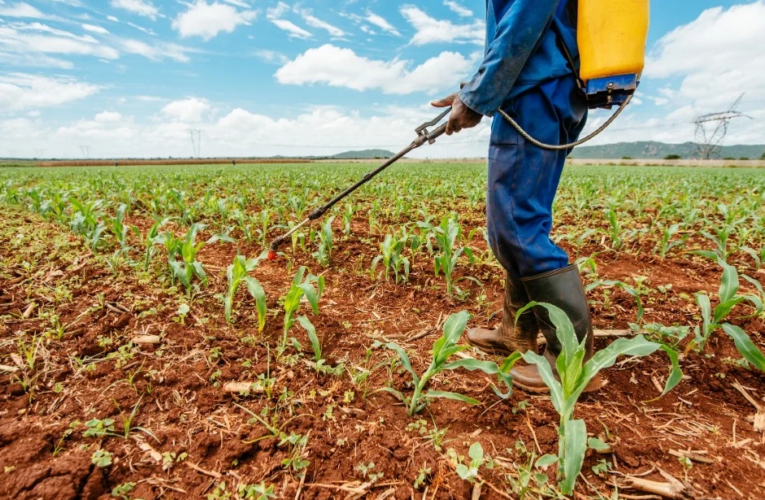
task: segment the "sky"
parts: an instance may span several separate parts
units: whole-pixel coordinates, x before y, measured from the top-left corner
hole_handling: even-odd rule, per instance
[[[201,156],[328,155],[351,149],[380,148],[397,151],[412,141],[414,127],[436,115],[428,102],[451,92],[477,70],[483,56],[485,0],[319,0],[295,3],[273,0],[0,0],[0,157],[36,158],[190,157],[195,153],[190,130],[201,130]],[[653,2],[645,71],[637,97],[627,111],[592,144],[649,140],[678,143],[694,140],[694,116],[727,109],[744,92],[739,110],[752,117],[732,122],[726,144],[765,144],[765,1],[662,0]],[[486,118],[480,126],[415,152],[420,157],[478,157],[486,155],[490,123]],[[608,117],[608,111],[592,112],[586,131],[592,131]]]

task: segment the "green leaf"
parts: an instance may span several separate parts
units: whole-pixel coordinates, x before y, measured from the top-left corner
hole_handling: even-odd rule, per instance
[[[303,291],[303,292],[312,309],[315,314],[319,314],[318,297],[315,289],[313,285],[309,283],[302,283],[297,286]]]
[[[559,414],[563,414],[564,395],[562,386],[555,378],[553,374],[552,369],[548,361],[543,357],[531,351],[529,351],[523,354],[523,358],[527,363],[536,365],[543,382],[550,388],[551,399],[555,408]]]
[[[558,462],[559,460],[558,456],[553,454],[548,454],[542,456],[536,461],[535,466],[541,468],[545,468],[550,466]]]
[[[424,397],[432,399],[435,398],[440,398],[461,401],[471,405],[477,405],[481,403],[479,401],[464,395],[457,393],[451,392],[437,391],[431,390],[423,394]]]
[[[734,298],[739,288],[738,274],[735,267],[722,263],[723,267],[723,274],[719,292],[719,298],[721,303],[729,302]]]
[[[575,485],[576,479],[581,469],[587,447],[587,437],[586,426],[584,420],[572,420],[565,423],[564,434],[564,438],[563,479],[560,485],[563,493],[568,495],[572,493]]]
[[[398,355],[402,365],[412,376],[414,381],[415,385],[419,384],[419,378],[415,371],[413,370],[410,359],[404,350],[397,344],[393,342],[386,343],[386,348],[395,351]]]
[[[669,374],[663,391],[661,395],[662,397],[679,384],[682,379],[683,375],[679,365],[679,357],[677,352],[669,346],[662,345],[661,349],[667,354],[670,359],[671,363],[670,373]]]
[[[697,303],[701,309],[702,314],[703,326],[703,331],[702,333],[705,338],[708,334],[712,321],[712,312],[711,303],[709,297],[705,294],[696,294],[696,299]]]
[[[484,450],[479,442],[475,442],[470,446],[468,454],[470,458],[474,461],[478,462],[483,460],[484,456]]]
[[[722,325],[723,329],[733,340],[737,349],[745,359],[761,371],[765,373],[765,356],[752,341],[745,331],[739,327],[727,323]]]
[[[550,320],[556,329],[556,335],[562,346],[562,353],[566,359],[573,359],[577,350],[580,346],[572,323],[570,319],[563,310],[554,305],[546,303],[531,302],[516,313],[516,321],[527,310],[537,306],[541,306],[547,310]]]
[[[321,344],[316,334],[316,331],[314,326],[308,318],[304,316],[300,316],[296,319],[300,324],[307,332],[309,338],[314,352],[314,360],[318,362],[322,357]]]
[[[259,323],[259,331],[263,331],[266,321],[267,305],[265,292],[258,280],[249,276],[245,281],[249,294],[255,299]]]
[[[456,344],[460,337],[464,331],[470,316],[466,310],[452,315],[444,322],[443,333],[448,344]]]
[[[612,449],[609,445],[597,438],[589,438],[587,443],[588,447],[597,451],[606,451]]]
[[[381,391],[388,392],[404,403],[408,405],[408,398],[401,392],[394,389],[390,387],[383,387],[374,392]]]
[[[719,255],[715,252],[714,251],[702,250],[694,250],[694,251],[687,252],[689,253],[707,258],[711,260],[716,261],[719,259]]]

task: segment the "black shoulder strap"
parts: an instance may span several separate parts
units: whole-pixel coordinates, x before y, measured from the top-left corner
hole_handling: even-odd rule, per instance
[[[577,70],[574,60],[559,29],[557,22],[553,20],[551,27],[555,33],[557,38],[558,44],[565,56],[575,77],[579,90],[584,93],[585,91],[585,85]]]

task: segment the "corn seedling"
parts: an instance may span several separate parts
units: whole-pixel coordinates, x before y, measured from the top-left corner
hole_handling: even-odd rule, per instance
[[[226,274],[228,283],[227,293],[223,298],[225,309],[225,316],[227,323],[231,324],[234,297],[241,284],[244,283],[249,293],[256,302],[256,306],[258,317],[258,323],[259,331],[262,331],[265,325],[267,309],[266,300],[266,295],[259,281],[255,278],[247,275],[255,269],[267,254],[263,254],[255,259],[247,259],[242,255],[237,255],[232,264],[228,266]]]
[[[679,222],[668,227],[660,227],[662,234],[661,238],[658,242],[656,248],[658,251],[661,259],[664,260],[668,252],[675,248],[680,248],[684,246],[687,239],[688,239],[688,235],[681,236],[681,239],[672,241],[672,238],[679,232],[681,225]]]
[[[163,219],[163,220],[155,222],[148,231],[144,239],[144,270],[148,271],[150,266],[151,261],[156,254],[156,245],[162,241],[159,231],[170,219]]]
[[[166,233],[163,240],[168,251],[168,261],[172,277],[178,280],[186,288],[187,292],[191,291],[193,277],[199,279],[205,286],[207,283],[207,275],[201,263],[196,260],[196,255],[206,243],[202,242],[197,243],[196,240],[197,233],[207,227],[203,224],[193,224],[183,240],[175,238],[172,234]]]
[[[105,218],[108,230],[111,232],[119,244],[122,251],[125,252],[129,249],[127,242],[127,237],[129,228],[124,222],[127,205],[125,204],[121,204],[117,207],[115,217],[111,218]]]
[[[413,377],[414,391],[412,395],[408,396],[390,387],[385,387],[379,390],[387,391],[406,404],[409,416],[413,416],[423,410],[427,405],[428,400],[436,398],[442,398],[461,401],[471,405],[479,404],[477,400],[458,393],[430,390],[426,390],[429,382],[434,376],[444,371],[464,368],[471,371],[479,370],[489,375],[497,375],[499,379],[508,388],[508,394],[503,394],[495,385],[493,388],[496,394],[503,398],[509,397],[512,387],[512,377],[508,374],[520,356],[517,352],[510,356],[499,367],[495,362],[477,360],[470,358],[448,363],[448,359],[457,353],[470,348],[456,345],[465,328],[470,315],[466,311],[451,315],[445,322],[443,329],[443,335],[435,342],[432,352],[432,360],[430,366],[421,376],[416,373],[411,364],[410,358],[398,344],[391,342],[386,344],[386,348],[394,351],[397,355],[402,367]]]
[[[396,283],[409,281],[410,264],[408,259],[401,254],[404,248],[404,241],[395,239],[391,234],[387,234],[380,247],[381,254],[376,257],[372,262],[371,273],[373,277],[378,264],[383,263],[385,279],[388,280],[391,270],[394,274]]]
[[[317,277],[311,274],[306,275],[307,268],[303,266],[298,269],[293,279],[290,289],[284,299],[284,312],[285,310],[282,349],[287,345],[287,335],[295,320],[295,316],[300,308],[301,299],[305,297],[309,304],[315,315],[319,315],[319,307],[318,303],[324,289],[324,278],[321,276]]]
[[[431,238],[435,239],[438,247],[438,253],[434,258],[434,267],[436,276],[443,272],[445,278],[447,295],[451,296],[455,291],[459,297],[463,295],[462,291],[456,286],[456,280],[452,277],[461,254],[465,253],[472,262],[473,258],[472,249],[465,247],[457,248],[462,231],[460,224],[454,217],[444,217],[438,227],[434,226],[429,226],[428,245]],[[470,279],[480,284],[475,278],[469,277],[464,277],[460,279]]]
[[[318,234],[319,240],[317,251],[312,255],[321,265],[326,266],[330,264],[333,245],[333,235],[332,224],[335,218],[332,216],[326,219],[321,225],[321,229]]]
[[[641,335],[631,339],[620,338],[596,353],[589,361],[585,362],[586,340],[579,343],[570,320],[562,310],[552,305],[532,302],[517,313],[517,317],[529,309],[539,306],[547,309],[551,321],[556,328],[556,335],[562,346],[562,350],[557,359],[556,367],[558,378],[553,374],[553,369],[545,358],[531,351],[523,354],[524,361],[537,366],[542,379],[549,388],[553,404],[560,416],[559,433],[559,444],[557,457],[549,456],[545,459],[558,464],[558,476],[562,492],[568,496],[572,493],[588,447],[587,432],[584,420],[574,420],[573,416],[576,403],[587,385],[601,370],[613,366],[619,356],[645,357],[661,349],[667,353],[672,364],[662,395],[666,394],[680,382],[682,375],[678,362],[678,354],[670,348],[647,340]]]
[[[739,295],[739,278],[736,269],[720,260],[720,264],[723,268],[722,280],[718,293],[719,304],[713,309],[708,295],[700,293],[696,295],[696,300],[701,310],[702,320],[702,325],[695,328],[695,340],[689,347],[694,346],[699,352],[703,352],[712,333],[719,328],[723,329],[728,335],[732,337],[737,348],[744,358],[761,370],[765,372],[765,357],[741,328],[727,323],[723,323],[735,306],[742,303],[747,302],[756,309],[755,316],[763,313],[763,304],[759,297],[754,295]]]

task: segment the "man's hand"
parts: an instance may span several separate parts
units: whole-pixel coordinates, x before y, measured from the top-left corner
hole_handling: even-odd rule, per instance
[[[432,102],[433,107],[442,108],[451,106],[452,108],[445,134],[450,135],[459,132],[463,129],[472,128],[478,125],[481,121],[483,117],[480,113],[474,111],[464,104],[456,92],[446,97]]]

